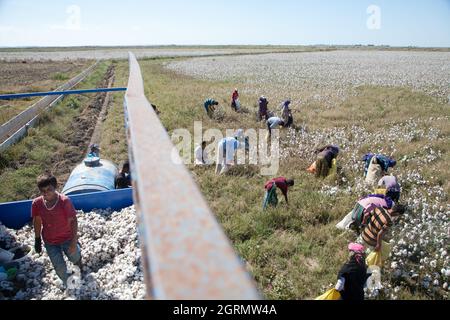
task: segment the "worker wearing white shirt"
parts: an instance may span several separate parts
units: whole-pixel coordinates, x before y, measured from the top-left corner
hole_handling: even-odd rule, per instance
[[[204,141],[203,140],[202,144],[195,149],[195,165],[198,166],[204,166],[209,164],[208,155],[206,149],[206,142]]]
[[[267,126],[269,131],[267,136],[266,137],[267,140],[271,137],[272,129],[275,129],[279,127],[280,126],[284,126],[285,124],[285,123],[281,118],[277,117],[272,117],[267,120]]]
[[[234,137],[223,138],[218,144],[216,170],[216,174],[221,174],[226,173],[229,169],[234,163],[235,154],[238,149],[245,147],[245,144],[241,143]]]

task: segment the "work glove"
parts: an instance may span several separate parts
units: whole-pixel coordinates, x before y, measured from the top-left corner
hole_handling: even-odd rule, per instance
[[[42,242],[41,238],[35,238],[35,245],[34,243],[35,252],[39,254],[42,252]]]

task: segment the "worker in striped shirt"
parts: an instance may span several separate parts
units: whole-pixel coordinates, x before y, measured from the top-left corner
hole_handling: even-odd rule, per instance
[[[401,205],[396,205],[391,209],[387,209],[380,207],[376,207],[370,217],[366,227],[363,230],[361,236],[364,245],[374,249],[374,251],[379,252],[381,249],[383,238],[389,228],[393,225],[395,218],[403,214],[406,210],[405,206]]]

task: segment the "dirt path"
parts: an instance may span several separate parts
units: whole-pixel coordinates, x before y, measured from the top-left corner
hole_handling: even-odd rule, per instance
[[[108,112],[111,100],[110,101],[111,96],[111,92],[107,92],[105,97],[100,114],[99,114],[95,128],[91,138],[90,144],[100,144],[101,139],[102,135],[101,136],[103,123],[106,119],[107,114],[108,116]],[[113,86],[115,80],[115,76],[114,71],[112,75],[108,80],[108,85],[107,87],[109,88]]]
[[[102,125],[101,114],[104,116],[107,112],[110,102],[108,93],[97,93],[91,100],[78,117],[73,120],[70,127],[67,130],[67,135],[65,143],[67,147],[65,151],[55,155],[54,159],[49,168],[55,176],[57,176],[61,187],[65,184],[73,168],[81,162],[85,156],[89,147],[90,143],[93,138],[95,128]],[[112,86],[114,82],[114,76],[115,70],[112,64],[108,69],[102,81],[96,87],[105,87]],[[96,135],[99,136],[99,128]]]

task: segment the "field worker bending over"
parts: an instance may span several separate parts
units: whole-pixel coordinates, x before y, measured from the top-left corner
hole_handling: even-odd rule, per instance
[[[396,161],[393,159],[385,155],[368,153],[362,159],[365,163],[365,183],[371,186],[375,186],[380,179],[387,174],[388,170],[396,166]]]
[[[349,260],[341,269],[338,274],[338,280],[335,289],[340,292],[342,300],[357,301],[365,300],[364,289],[367,279],[371,276],[367,272],[365,249],[363,245],[355,243],[351,243],[348,247],[349,253]]]
[[[381,207],[387,209],[391,209],[395,204],[390,198],[382,195],[369,195],[369,196],[361,198],[355,205],[353,209],[336,227],[340,229],[344,230],[352,228],[358,232],[360,227],[366,224],[370,215],[376,207]]]
[[[235,89],[232,95],[231,107],[233,110],[237,112],[240,111],[241,105],[240,106],[239,94],[238,89]]]
[[[390,198],[395,202],[399,202],[401,192],[401,188],[397,181],[396,177],[394,176],[384,176],[378,183],[378,187],[381,188],[386,189],[386,196]]]
[[[195,149],[195,166],[205,166],[210,164],[208,158],[208,154],[206,150],[207,143],[204,141],[203,140],[202,144]]]
[[[405,206],[400,205],[396,205],[391,209],[385,209],[380,207],[376,207],[370,217],[366,227],[363,230],[361,236],[362,244],[376,252],[382,251],[381,250],[383,238],[387,231],[393,224],[396,217],[403,215],[406,210]]]
[[[215,111],[215,107],[219,105],[219,103],[215,100],[211,98],[208,99],[204,101],[204,107],[209,117],[212,118],[212,116]]]
[[[37,179],[37,183],[41,196],[33,200],[32,205],[31,212],[35,234],[35,250],[39,255],[42,251],[42,239],[44,240],[45,248],[58,277],[67,285],[68,276],[66,263],[63,256],[63,252],[70,261],[81,269],[81,250],[77,243],[78,239],[78,227],[75,209],[70,199],[66,196],[57,192],[57,181],[55,177],[50,174],[44,174]]]
[[[235,156],[237,150],[245,147],[245,143],[239,142],[237,137],[228,137],[221,140],[218,144],[217,155],[216,174],[223,174],[227,172],[234,163]]]
[[[265,186],[265,190],[266,190],[264,199],[263,204],[263,210],[267,209],[268,205],[276,207],[278,203],[277,193],[276,195],[276,189],[279,188],[284,196],[287,205],[289,205],[288,196],[287,197],[289,187],[294,186],[294,180],[290,179],[286,179],[285,177],[279,177],[266,182]]]
[[[280,126],[284,126],[285,124],[285,123],[281,118],[277,117],[272,117],[267,120],[267,126],[269,131],[268,136],[268,138],[271,137],[272,131],[272,129],[276,129]]]
[[[333,160],[336,159],[339,153],[339,148],[335,145],[327,145],[326,147],[320,148],[316,150],[317,155],[316,166],[316,176],[319,177],[326,177],[328,176],[333,164]]]

